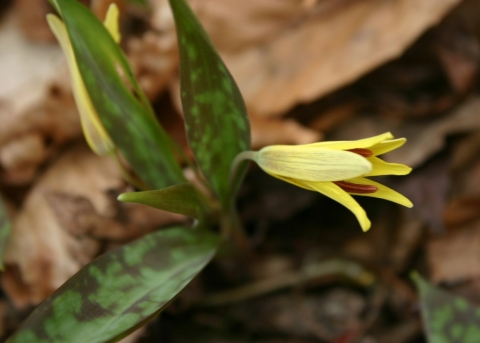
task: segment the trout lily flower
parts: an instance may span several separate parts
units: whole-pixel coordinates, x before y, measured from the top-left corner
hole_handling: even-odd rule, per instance
[[[82,128],[87,142],[93,151],[100,155],[112,154],[115,150],[115,146],[100,120],[97,112],[93,104],[81,75],[67,29],[59,17],[52,14],[48,14],[47,19],[49,26],[56,37],[66,57],[71,79],[72,88],[75,100],[80,116]],[[105,18],[104,25],[111,35],[115,42],[119,43],[121,37],[119,31],[118,22],[119,12],[118,8],[115,4],[111,4]]]
[[[353,212],[360,224],[363,231],[367,231],[371,224],[363,208],[353,199],[351,195],[374,197],[391,201],[407,207],[414,206],[405,196],[381,184],[368,179],[367,177],[385,175],[405,175],[410,173],[411,168],[402,164],[388,163],[376,157],[400,147],[406,142],[405,138],[395,139],[391,133],[384,134],[369,138],[355,141],[322,142],[296,146],[268,146],[257,152],[246,151],[240,154],[237,158],[254,160],[264,171],[275,177],[305,189],[319,192],[343,205]]]

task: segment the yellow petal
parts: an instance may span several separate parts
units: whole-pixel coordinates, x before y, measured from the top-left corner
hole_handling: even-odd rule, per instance
[[[313,191],[315,190],[308,186],[309,185],[300,180],[295,179],[281,176],[273,174],[269,174],[272,176],[285,182],[290,183],[298,187]]]
[[[406,175],[411,172],[412,168],[402,164],[390,163],[384,161],[376,157],[369,157],[365,159],[367,159],[371,162],[373,167],[372,171],[363,175],[364,176],[370,176],[391,175]]]
[[[369,185],[375,186],[379,189],[374,193],[356,194],[352,194],[354,195],[372,197],[383,199],[394,202],[409,208],[413,207],[412,202],[407,198],[401,194],[381,184],[365,178],[355,178],[346,181],[354,183],[356,184]]]
[[[48,14],[47,19],[48,23],[52,31],[56,37],[66,57],[70,72],[73,92],[79,113],[84,134],[88,143],[94,152],[100,155],[106,154],[110,152],[114,149],[114,145],[99,119],[96,111],[92,103],[84,83],[77,65],[73,49],[64,23],[56,15]]]
[[[111,35],[116,43],[118,44],[121,40],[121,36],[119,28],[119,11],[118,7],[115,3],[111,3],[109,7],[104,21],[104,25]]]
[[[404,145],[406,141],[406,138],[398,138],[400,139],[389,140],[379,143],[369,149],[373,152],[373,156],[376,156],[384,154],[388,152],[396,149]]]
[[[313,190],[317,191],[334,200],[338,202],[349,209],[356,217],[363,231],[367,231],[371,227],[371,223],[366,214],[364,210],[350,195],[338,186],[330,182],[312,182],[304,181],[305,186]]]
[[[338,150],[318,148],[313,149],[302,146],[285,146],[277,145],[266,147],[255,153],[254,158],[258,165],[269,174],[303,180],[316,181],[333,181],[344,180],[366,174],[372,170],[370,162],[366,158],[354,153]]]
[[[342,141],[322,142],[314,143],[306,145],[312,147],[319,147],[332,149],[339,150],[347,150],[359,148],[365,148],[369,149],[383,141],[392,139],[393,135],[389,132],[383,134],[368,138],[360,140],[352,141]]]

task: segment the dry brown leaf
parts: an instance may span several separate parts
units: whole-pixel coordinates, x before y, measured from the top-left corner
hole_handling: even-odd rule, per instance
[[[419,166],[432,156],[440,151],[444,148],[446,137],[450,135],[473,132],[479,130],[480,126],[480,98],[476,97],[468,99],[448,113],[431,120],[425,121],[415,121],[400,122],[390,118],[366,114],[358,115],[348,121],[331,136],[329,138],[333,140],[346,140],[359,139],[390,131],[397,137],[407,137],[407,143],[399,149],[393,151],[386,154],[384,159],[388,161],[406,164],[414,168]]]
[[[470,33],[455,26],[453,27],[447,25],[440,31],[436,46],[436,50],[440,60],[453,88],[460,93],[464,93],[472,88],[476,79],[479,70],[480,50],[480,46],[478,40]]]
[[[252,148],[255,149],[261,148],[268,145],[277,144],[307,144],[319,141],[323,138],[322,134],[303,126],[291,119],[282,119],[261,117],[250,113],[250,119],[252,139]]]
[[[134,37],[128,41],[129,59],[138,81],[142,88],[150,98],[155,98],[159,94],[166,89],[171,79],[175,79],[178,68],[178,55],[175,36],[172,29],[165,32],[158,32],[148,31],[140,38]]]
[[[313,4],[306,1],[259,1],[211,0],[205,1],[191,0],[190,3],[228,66],[239,86],[249,108],[260,115],[280,115],[297,104],[312,101],[355,80],[385,62],[399,56],[417,38],[428,28],[438,23],[460,0],[367,0],[363,1],[345,0],[335,2],[317,1]],[[174,23],[166,0],[151,0],[153,10],[150,24],[164,35],[171,42]]]
[[[2,280],[3,286],[18,308],[30,304],[37,304],[57,288],[81,267],[92,260],[99,252],[105,241],[108,248],[141,236],[159,227],[184,221],[184,217],[138,204],[126,204],[117,202],[116,197],[125,186],[115,163],[109,158],[95,155],[83,144],[68,151],[48,169],[31,190],[27,196],[22,208],[14,219],[12,237],[7,249],[5,260],[7,271]]]
[[[68,278],[97,254],[100,247],[98,242],[85,236],[78,238],[71,235],[62,227],[48,203],[46,195],[54,191],[59,191],[84,197],[92,203],[98,213],[108,215],[110,204],[106,191],[113,189],[118,189],[123,184],[115,163],[108,158],[96,156],[83,146],[69,151],[56,162],[49,169],[35,185],[27,196],[22,208],[14,219],[12,234],[5,257],[7,272],[2,279],[4,288],[17,306],[21,307],[31,303],[37,304],[57,288]],[[26,291],[23,297],[16,296],[17,287]]]
[[[19,25],[14,13],[10,12],[7,17],[0,25],[0,46],[9,48],[0,50],[0,74],[2,81],[0,88],[0,116],[2,119],[2,132],[11,121],[16,120],[16,113],[22,113],[44,99],[49,90],[49,85],[58,73],[58,64],[63,60],[63,55],[60,49],[55,46],[33,44],[25,39],[19,30]]]
[[[427,245],[427,259],[430,267],[431,279],[435,282],[456,282],[460,280],[468,280],[480,277],[480,265],[478,262],[480,259],[480,222],[477,222],[463,229],[448,234],[444,236],[431,239]]]
[[[301,2],[275,2],[210,0],[201,2],[196,11],[207,29],[213,25],[216,29],[209,32],[241,89],[248,106],[261,115],[281,114],[296,104],[311,101],[352,81],[386,61],[397,57],[425,30],[438,22],[459,0],[393,0],[340,1],[333,4],[328,1],[320,1],[307,12],[301,10]],[[251,37],[255,32],[244,34],[248,27],[261,28],[264,22],[272,24],[257,30],[259,37]],[[232,42],[245,42],[242,50],[232,48]]]
[[[38,166],[48,157],[50,150],[48,145],[56,146],[81,135],[81,129],[79,119],[71,92],[65,61],[62,52],[58,47],[31,43],[24,38],[19,30],[19,25],[13,13],[9,13],[0,26],[0,46],[8,46],[8,49],[0,49],[0,76],[2,80],[0,87],[0,145],[1,165],[5,172],[2,176],[3,181],[9,183],[27,183],[32,179]]]
[[[44,17],[53,10],[52,9],[47,0],[15,0],[15,9],[20,21],[21,28],[24,35],[29,39],[33,41],[48,42],[54,41],[54,37]]]
[[[24,184],[30,182],[34,176],[38,166],[46,159],[47,151],[44,140],[42,135],[33,132],[29,134],[18,138],[9,142],[0,149],[0,163],[5,170],[2,176],[2,181],[8,184]]]
[[[480,98],[476,97],[468,100],[463,103],[444,117],[434,121],[430,122],[425,125],[412,125],[412,123],[406,123],[403,130],[399,130],[397,137],[406,136],[409,142],[401,149],[396,150],[389,154],[389,160],[396,161],[415,167],[419,165],[429,157],[441,150],[445,144],[445,138],[449,135],[469,132],[480,129],[480,116],[477,114],[480,113]]]
[[[465,196],[453,199],[449,204],[444,213],[443,219],[446,227],[451,228],[459,227],[469,223],[474,220],[480,218],[480,196]]]

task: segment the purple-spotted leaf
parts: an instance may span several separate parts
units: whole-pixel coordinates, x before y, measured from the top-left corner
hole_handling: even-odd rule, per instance
[[[133,242],[104,254],[83,268],[63,285],[51,296],[37,307],[25,321],[17,333],[10,339],[9,343],[24,343],[28,342],[43,343],[85,343],[114,342],[161,310],[198,274],[214,255],[219,243],[218,235],[210,232],[179,227],[159,231],[148,235]]]
[[[9,219],[8,216],[4,202],[0,199],[0,269],[2,270],[4,269],[3,256],[5,252],[5,251],[11,231],[11,224]]]
[[[154,113],[148,100],[136,81],[126,57],[103,24],[86,7],[76,0],[50,0],[63,19],[70,39],[78,67],[89,96],[103,124],[111,138],[141,179],[153,188],[162,188],[179,183],[185,182],[182,171],[176,161],[172,148],[171,140],[156,119]]]
[[[185,215],[198,219],[201,219],[203,209],[195,188],[190,183],[183,183],[162,189],[149,191],[124,193],[119,196],[118,200],[125,202],[139,203],[162,210]]]
[[[420,293],[421,309],[425,333],[429,343],[473,343],[480,342],[480,308],[471,304],[464,298],[442,290],[430,284],[417,273],[412,273],[412,277]]]
[[[189,144],[203,173],[212,185],[219,198],[224,205],[229,201],[229,195],[233,192],[229,188],[229,173],[231,164],[236,155],[250,147],[250,131],[247,111],[241,94],[236,84],[201,25],[184,0],[169,0],[173,12],[176,25],[180,55],[181,91],[181,96]]]

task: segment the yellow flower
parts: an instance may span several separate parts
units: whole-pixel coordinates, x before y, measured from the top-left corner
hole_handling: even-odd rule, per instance
[[[114,151],[115,146],[100,120],[97,112],[92,102],[85,85],[78,67],[74,52],[68,33],[64,24],[61,19],[52,14],[48,14],[47,19],[49,26],[56,37],[66,57],[70,73],[73,92],[80,116],[83,131],[89,145],[94,152],[100,155],[110,154]],[[119,9],[115,4],[111,4],[106,15],[104,23],[106,28],[117,43],[121,40],[118,26]]]
[[[353,212],[364,231],[368,230],[371,224],[363,208],[354,200],[350,194],[354,195],[374,197],[391,201],[407,207],[414,206],[407,198],[395,191],[383,185],[366,178],[371,176],[390,175],[405,175],[411,172],[411,168],[405,165],[384,162],[378,156],[398,148],[406,142],[406,138],[394,139],[391,133],[384,134],[362,140],[352,141],[322,142],[296,146],[268,146],[257,152],[244,152],[242,157],[254,160],[264,171],[275,177],[303,188],[321,193],[340,203]]]

